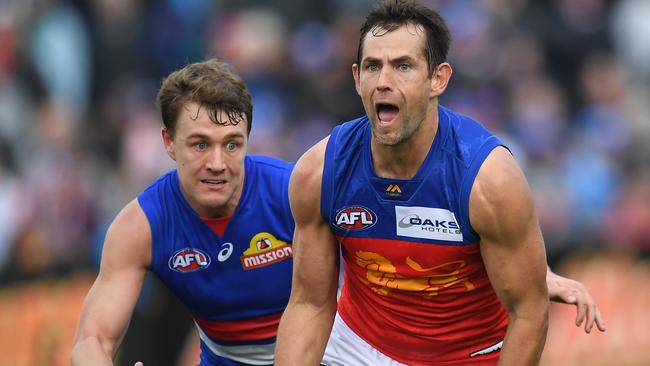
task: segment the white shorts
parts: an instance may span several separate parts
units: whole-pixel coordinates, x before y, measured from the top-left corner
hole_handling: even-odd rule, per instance
[[[328,366],[348,366],[352,365],[359,366],[406,366],[390,358],[371,346],[350,329],[337,312],[334,322],[332,331],[328,342],[323,359],[321,364]]]

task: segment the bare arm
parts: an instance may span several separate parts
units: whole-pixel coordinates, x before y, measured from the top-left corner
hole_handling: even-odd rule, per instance
[[[575,324],[579,327],[584,321],[584,329],[586,333],[590,333],[594,323],[600,331],[606,331],[606,325],[598,306],[591,296],[589,292],[583,284],[575,280],[561,276],[553,272],[548,268],[546,278],[550,300],[555,302],[575,305],[577,311]]]
[[[337,243],[328,225],[320,216],[320,203],[323,160],[326,141],[325,139],[303,155],[297,164],[291,177],[289,193],[292,212],[296,223],[293,242],[293,279],[290,300],[279,325],[275,357],[275,364],[279,366],[308,365],[318,365],[322,358],[331,329],[336,310],[336,296],[339,268]]]
[[[105,240],[99,274],[83,303],[72,352],[72,366],[93,365],[112,365],[112,359],[124,336],[143,283],[144,277],[149,266],[151,255],[151,236],[147,218],[136,200],[129,203],[117,216],[109,228]]]
[[[548,324],[548,294],[545,280],[547,268],[543,241],[534,208],[532,197],[526,179],[509,152],[499,146],[492,151],[480,169],[470,195],[470,219],[474,228],[481,237],[481,252],[491,284],[509,315],[509,322],[500,359],[500,365],[538,365],[545,342]]]

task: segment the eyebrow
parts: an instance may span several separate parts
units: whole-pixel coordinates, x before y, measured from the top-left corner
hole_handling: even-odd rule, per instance
[[[399,57],[388,61],[393,64],[400,64],[406,62],[412,63],[416,60],[413,57],[406,55]]]
[[[391,64],[400,64],[405,62],[409,62],[413,63],[415,60],[414,58],[408,55],[404,55],[396,58],[390,59],[389,62]],[[373,62],[376,63],[382,63],[381,59],[375,57],[369,56],[362,59],[362,64],[365,64]]]
[[[224,139],[245,139],[245,134],[238,132],[233,132],[235,133],[230,133],[224,136]]]
[[[223,136],[223,140],[234,139],[245,139],[246,135],[238,131],[234,131],[236,132],[231,132]],[[209,135],[204,133],[198,132],[190,134],[186,138],[186,140],[197,139],[205,139],[209,140],[211,139]]]

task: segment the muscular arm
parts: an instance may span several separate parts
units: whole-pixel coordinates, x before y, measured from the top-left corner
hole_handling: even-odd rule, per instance
[[[125,334],[134,307],[141,289],[144,277],[150,263],[151,251],[151,236],[147,219],[138,203],[134,199],[117,216],[109,228],[105,240],[99,274],[84,301],[72,351],[72,366],[91,365],[112,365],[112,360]]]
[[[323,161],[326,139],[308,151],[298,162],[291,177],[289,192],[291,208],[296,224],[293,242],[293,278],[291,294],[288,305],[282,317],[278,331],[275,360],[277,366],[309,365],[318,365],[322,358],[331,329],[336,310],[336,296],[339,265],[337,243],[331,231],[320,215],[320,202]]]
[[[532,197],[526,179],[509,152],[499,146],[492,151],[480,169],[470,195],[470,218],[472,225],[481,238],[481,253],[492,285],[509,316],[509,322],[500,359],[500,365],[538,365],[545,342],[548,324],[548,295],[546,283],[546,264],[544,244],[534,208]]]

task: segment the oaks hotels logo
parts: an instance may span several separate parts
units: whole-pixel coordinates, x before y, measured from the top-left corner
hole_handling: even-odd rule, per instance
[[[421,207],[411,207],[395,206],[396,224],[396,234],[400,236],[439,240],[462,242],[463,236],[458,223],[453,212],[449,210],[439,208]]]

